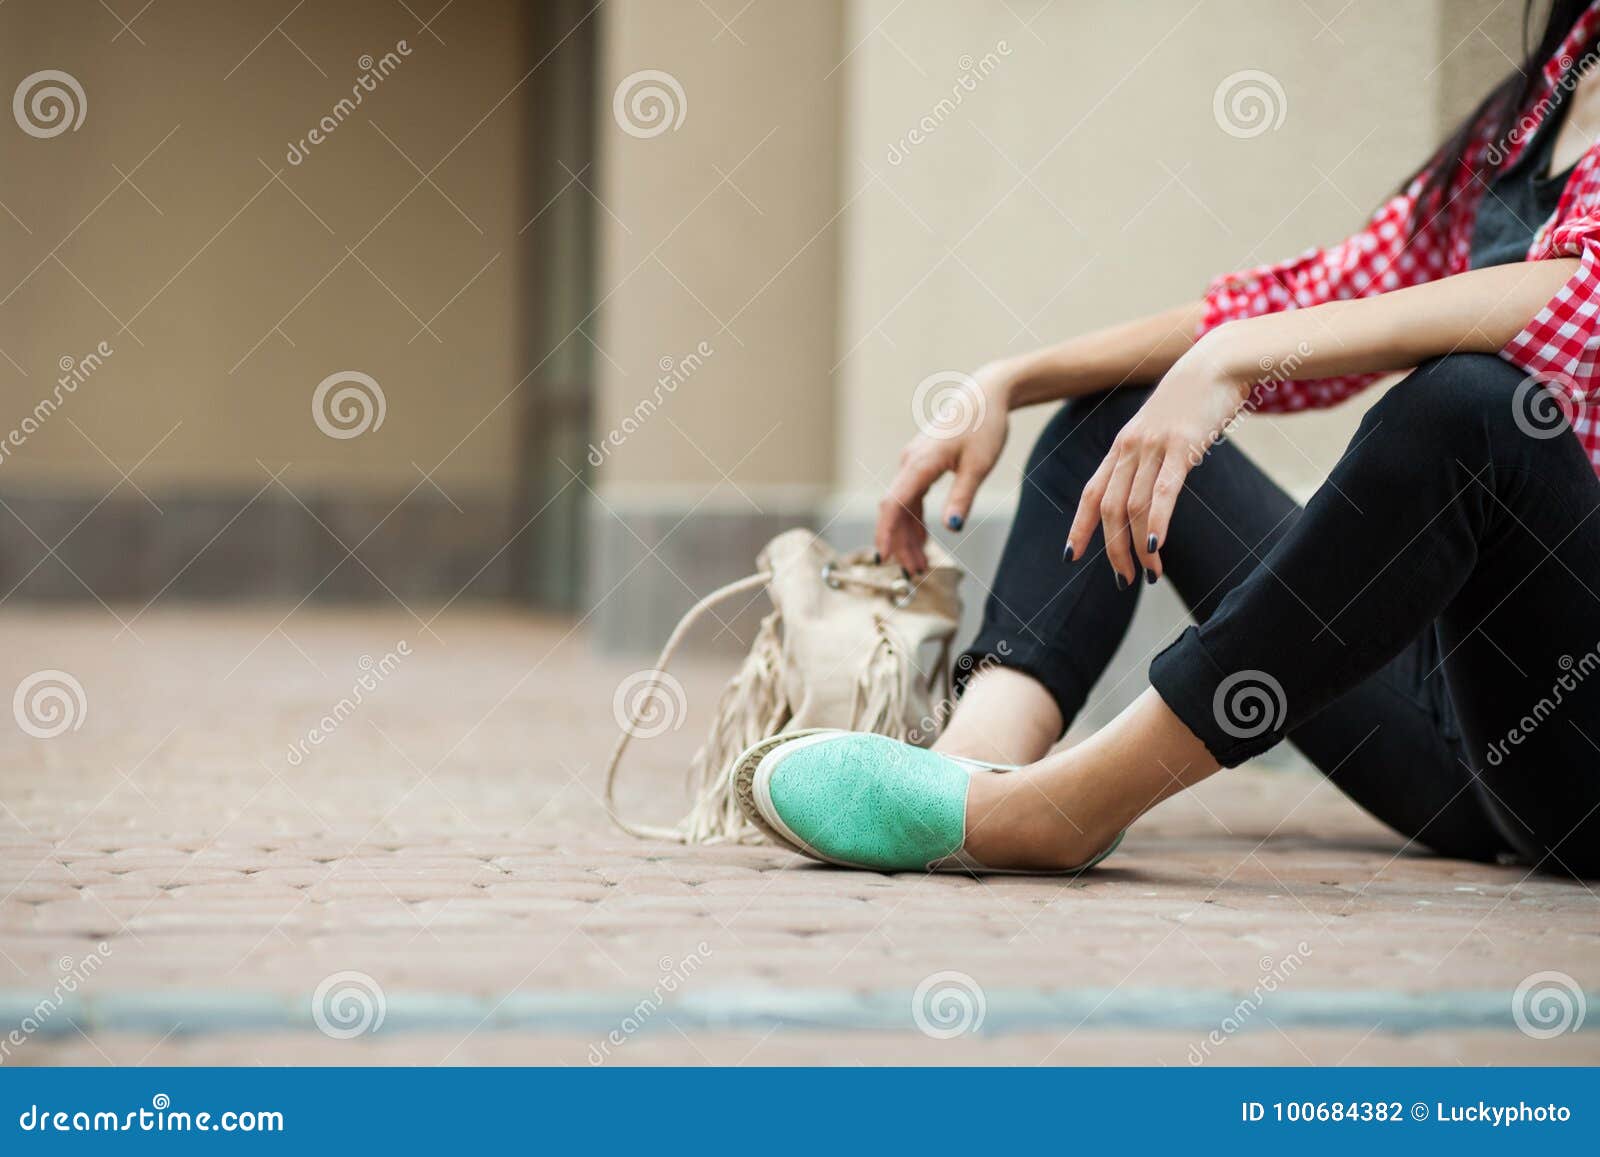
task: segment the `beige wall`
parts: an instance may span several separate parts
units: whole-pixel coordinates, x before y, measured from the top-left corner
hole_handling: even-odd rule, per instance
[[[613,492],[702,491],[726,470],[739,485],[870,495],[911,427],[907,398],[915,381],[1190,296],[1217,270],[1285,254],[1350,228],[1502,66],[1515,34],[1514,4],[1357,0],[1324,25],[1307,6],[1276,3],[960,3],[877,0],[753,6],[725,26],[700,4],[617,0],[604,9],[599,165],[600,229],[597,443],[658,388],[662,362],[711,346],[702,366],[598,473]],[[522,110],[507,94],[527,67],[517,4],[479,0],[441,24],[444,45],[385,0],[306,7],[278,32],[256,6],[163,0],[126,33],[96,4],[11,3],[0,10],[7,85],[42,67],[62,67],[83,81],[90,108],[82,129],[48,140],[0,133],[0,267],[0,408],[19,417],[50,391],[58,362],[108,341],[117,352],[66,411],[112,458],[127,466],[182,422],[138,472],[150,484],[248,482],[262,461],[293,461],[299,477],[365,488],[411,482],[418,461],[449,482],[498,488],[514,475],[515,437],[510,407],[493,408],[523,373],[517,352]],[[309,422],[309,392],[325,374],[350,367],[375,376],[389,405],[381,437],[328,440]],[[52,421],[4,460],[4,478],[108,483],[117,473],[68,422]],[[623,133],[609,113],[615,85],[639,68],[664,68],[685,84],[688,111],[679,129],[645,140]],[[1246,67],[1271,71],[1287,96],[1283,128],[1248,141],[1227,136],[1212,120],[1212,93],[1223,76]],[[1319,476],[1349,419],[1255,423],[1244,439],[1301,488]],[[413,55],[299,167],[283,156],[362,72],[356,59],[404,39]],[[885,156],[985,53],[998,62],[955,112],[894,165]],[[447,157],[424,185],[400,149],[425,170]]]
[[[0,7],[0,55],[5,95],[37,69],[65,69],[83,84],[88,112],[80,130],[37,140],[0,120],[0,351],[0,433],[10,429],[52,389],[59,358],[81,356],[106,339],[115,354],[0,470],[0,482],[107,488],[120,477],[90,441],[127,469],[176,428],[134,475],[144,489],[255,486],[265,480],[258,458],[303,487],[334,484],[353,492],[410,488],[419,479],[412,462],[433,469],[444,489],[506,491],[513,477],[516,426],[505,408],[478,426],[522,374],[516,265],[524,238],[522,104],[508,93],[528,67],[520,6],[511,0],[472,0],[443,13],[432,33],[393,0],[287,5],[168,0],[146,7],[129,32],[93,0],[21,0]],[[311,421],[310,394],[325,375],[352,368],[374,376],[388,403],[382,428],[352,441],[326,438]],[[300,166],[284,155],[358,81],[363,54],[381,57],[403,39],[412,52]],[[421,187],[414,164],[433,174]],[[129,19],[139,5],[114,5]]]
[[[599,472],[603,495],[621,504],[649,503],[670,492],[673,501],[695,501],[717,486],[717,500],[739,501],[723,471],[740,487],[807,500],[828,490],[833,478],[833,367],[839,268],[836,259],[841,10],[837,2],[751,6],[726,28],[700,4],[619,0],[607,6],[600,89],[601,240],[597,443],[615,434]],[[638,92],[640,70],[663,70],[680,83],[683,97],[668,95],[682,123],[651,137],[631,136],[613,114],[613,96]],[[665,391],[657,388],[702,342],[713,352]],[[624,429],[642,399],[662,402],[657,416]]]
[[[661,625],[691,596],[740,567],[769,528],[842,505],[834,537],[853,542],[912,423],[908,400],[918,380],[1193,296],[1213,272],[1288,254],[1351,229],[1505,65],[1517,6],[1482,0],[1357,0],[1341,8],[1267,1],[816,0],[807,3],[610,0],[601,8],[595,168],[556,179],[561,197],[593,199],[598,232],[595,314],[566,341],[593,353],[597,487],[611,531],[628,549],[675,550],[666,599],[640,596],[640,622]],[[148,490],[238,491],[288,461],[297,484],[351,494],[403,491],[428,467],[449,493],[507,496],[517,489],[525,376],[548,351],[530,350],[523,264],[559,213],[533,219],[528,173],[565,163],[531,142],[528,9],[509,0],[459,0],[429,29],[391,0],[307,4],[289,15],[255,4],[160,0],[125,31],[98,2],[15,0],[0,7],[5,92],[39,68],[72,72],[89,97],[83,128],[46,140],[0,131],[0,435],[51,392],[59,362],[108,341],[116,352],[44,427],[0,460],[0,483],[102,492],[149,452],[135,479]],[[1250,424],[1242,439],[1296,490],[1309,489],[1341,446],[1354,412]],[[310,420],[311,390],[328,374],[350,368],[376,377],[388,403],[383,429],[348,442],[325,437]],[[1218,82],[1243,68],[1269,71],[1284,88],[1283,126],[1250,140],[1228,136],[1212,117]],[[630,135],[614,115],[613,95],[629,76],[653,68],[683,87],[683,123],[658,135]],[[355,83],[363,53],[380,55],[404,38],[412,54],[299,166],[283,156]],[[1002,515],[1039,415],[1028,415],[984,504]],[[939,107],[969,64],[988,72],[947,116]],[[700,518],[678,526],[686,512],[755,518],[743,536]],[[891,164],[888,151],[931,114],[938,127]],[[663,517],[658,536],[636,536],[629,510]],[[632,573],[633,557],[614,552],[616,575]],[[613,589],[602,567],[594,597]]]
[[[734,502],[722,470],[742,489],[799,488],[797,507],[820,485],[855,518],[868,508],[913,425],[909,397],[918,380],[1194,297],[1214,273],[1291,254],[1354,229],[1502,69],[1517,35],[1515,6],[1484,0],[1358,0],[1334,14],[1280,2],[1028,3],[867,0],[747,7],[725,28],[704,7],[636,1],[608,5],[601,102],[639,68],[667,70],[683,87],[688,110],[681,127],[641,141],[601,117],[602,233],[598,440],[617,432],[643,400],[650,415],[601,457],[600,490],[619,506]],[[1309,491],[1341,450],[1361,404],[1338,413],[1254,422],[1240,439],[1295,491]],[[1247,140],[1227,134],[1214,119],[1213,97],[1224,77],[1247,68],[1269,72],[1283,88],[1281,126]],[[1017,467],[1044,413],[1020,418],[1010,455],[984,502],[1003,511],[1013,493]],[[679,359],[704,340],[717,350],[689,379],[662,394],[658,361]],[[929,116],[937,126],[914,145],[907,135]],[[939,107],[959,89],[959,108]]]

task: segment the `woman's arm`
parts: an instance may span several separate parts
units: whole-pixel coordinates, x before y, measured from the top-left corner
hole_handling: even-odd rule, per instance
[[[1127,384],[1148,384],[1159,380],[1194,343],[1194,335],[1200,323],[1203,306],[1198,300],[1129,322],[1097,330],[1024,355],[1001,360],[989,368],[995,370],[1004,405],[1010,409],[1091,393]]]
[[[1083,494],[1068,540],[1073,558],[1082,558],[1097,523],[1104,526],[1109,562],[1123,581],[1135,581],[1135,562],[1160,577],[1159,549],[1166,536],[1173,507],[1187,474],[1260,385],[1287,378],[1310,379],[1402,369],[1434,356],[1455,352],[1497,353],[1526,327],[1577,270],[1578,258],[1560,258],[1481,269],[1369,298],[1334,302],[1229,322],[1205,335],[1178,359],[1141,411],[1124,428]]]
[[[1374,297],[1332,302],[1305,309],[1263,315],[1229,323],[1207,335],[1222,369],[1247,387],[1276,376],[1275,366],[1292,362],[1294,376],[1308,379],[1404,369],[1436,355],[1457,352],[1499,353],[1572,276],[1580,264],[1578,257],[1488,267]]]
[[[997,462],[1006,441],[1009,409],[1115,387],[1130,382],[1147,383],[1160,379],[1191,346],[1201,318],[1202,304],[1195,303],[1070,339],[1042,350],[990,363],[972,377],[980,396],[967,408],[977,419],[968,429],[919,434],[903,449],[895,476],[880,505],[874,542],[880,555],[917,574],[926,569],[923,501],[931,486],[947,472],[956,475],[941,519],[953,529],[961,529],[978,488]]]

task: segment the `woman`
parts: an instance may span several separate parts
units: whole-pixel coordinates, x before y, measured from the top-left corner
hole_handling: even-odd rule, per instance
[[[1068,398],[1035,445],[981,632],[957,668],[972,675],[946,731],[930,752],[870,736],[831,734],[759,745],[739,765],[751,817],[799,850],[832,862],[883,869],[1077,870],[1106,854],[1131,821],[1168,796],[1288,739],[1350,797],[1412,842],[1446,855],[1582,876],[1600,875],[1600,675],[1600,558],[1600,211],[1600,72],[1595,56],[1600,4],[1555,1],[1537,47],[1361,232],[1333,247],[1216,280],[1201,301],[985,367],[976,377],[990,417],[959,438],[913,440],[880,511],[876,547],[913,573],[925,569],[923,499],[936,479],[955,475],[941,519],[957,531],[1005,442],[1008,409]],[[1239,413],[1327,407],[1404,367],[1416,367],[1371,409],[1331,475],[1302,510],[1225,437]],[[1197,622],[1149,665],[1150,687],[1122,714],[1080,745],[1049,755],[1112,656],[1132,617],[1143,581],[1170,580]]]

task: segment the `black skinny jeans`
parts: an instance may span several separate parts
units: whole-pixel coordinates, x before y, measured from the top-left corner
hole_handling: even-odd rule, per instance
[[[1223,442],[1189,475],[1161,553],[1166,574],[1198,623],[1154,659],[1149,674],[1156,691],[1222,764],[1232,767],[1287,738],[1347,795],[1399,833],[1442,854],[1481,861],[1513,858],[1548,872],[1600,876],[1600,483],[1571,431],[1535,437],[1530,407],[1539,403],[1514,367],[1490,355],[1451,355],[1420,366],[1373,407],[1326,483],[1302,510],[1237,448]],[[1050,690],[1069,724],[1126,633],[1143,583],[1118,591],[1098,532],[1084,561],[1064,565],[1060,552],[1082,488],[1149,389],[1125,388],[1071,402],[1049,424],[1036,445],[980,633],[957,670],[987,662],[1024,670]]]

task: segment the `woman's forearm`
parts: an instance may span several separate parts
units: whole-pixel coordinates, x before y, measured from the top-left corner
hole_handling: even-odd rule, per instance
[[[1219,372],[1244,388],[1266,379],[1310,379],[1406,369],[1428,358],[1454,352],[1498,353],[1515,337],[1571,277],[1580,263],[1574,257],[1485,268],[1372,297],[1327,303],[1304,309],[1263,315],[1226,324],[1208,333],[1198,354],[1214,360]]]
[[[1072,338],[1050,347],[1003,360],[987,368],[1003,385],[1007,405],[1013,408],[1072,397],[1128,384],[1146,385],[1156,381],[1193,345],[1193,336],[1202,315],[1199,301]]]
[[[1096,527],[1103,529],[1106,555],[1122,584],[1136,582],[1139,570],[1160,577],[1160,554],[1186,477],[1248,404],[1256,384],[1379,373],[1403,368],[1452,352],[1495,354],[1505,348],[1572,278],[1580,262],[1563,258],[1482,269],[1369,298],[1341,301],[1238,320],[1211,329],[1166,373],[1159,387],[1124,426],[1081,494],[1068,537],[1066,557],[1084,557]]]
[[[1225,372],[1247,386],[1268,378],[1314,378],[1405,369],[1431,356],[1452,352],[1498,352],[1526,325],[1578,268],[1575,257],[1491,267],[1384,294],[1264,315],[1226,324],[1207,335],[1208,352]],[[1159,380],[1194,344],[1193,335],[1201,320],[1202,304],[1196,301],[991,364],[981,376],[997,384],[1009,409],[1068,398],[1128,384],[1146,384]]]

